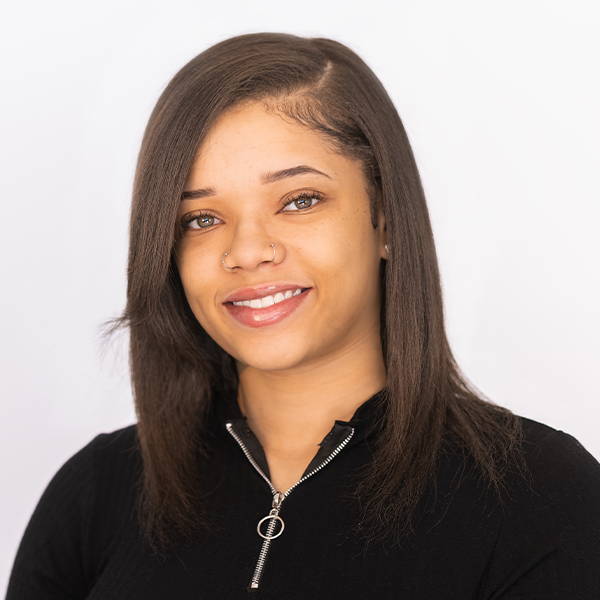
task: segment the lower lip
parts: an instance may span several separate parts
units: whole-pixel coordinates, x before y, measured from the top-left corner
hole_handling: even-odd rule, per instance
[[[301,293],[284,300],[268,307],[260,308],[253,308],[246,306],[226,303],[225,307],[228,311],[236,320],[244,325],[251,327],[261,327],[276,324],[292,314],[304,301],[313,288],[308,288]]]

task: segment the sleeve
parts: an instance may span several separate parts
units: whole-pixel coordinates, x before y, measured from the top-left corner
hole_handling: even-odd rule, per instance
[[[93,566],[88,558],[91,541],[90,535],[94,498],[94,450],[101,433],[73,455],[59,468],[45,488],[28,522],[16,553],[9,579],[6,600],[49,600],[54,598],[64,600],[82,600],[91,586]]]
[[[600,464],[581,444],[576,438],[560,430],[555,430],[542,443],[534,463],[534,474],[537,492],[527,504],[517,504],[506,516],[497,541],[487,580],[486,591],[480,596],[488,600],[600,600]]]

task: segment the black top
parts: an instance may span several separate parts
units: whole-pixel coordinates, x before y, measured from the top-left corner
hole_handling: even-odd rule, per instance
[[[258,521],[270,513],[274,496],[270,487],[268,465],[258,439],[252,434],[233,396],[225,397],[211,417],[217,435],[217,458],[210,463],[217,483],[211,505],[221,527],[195,543],[183,544],[163,560],[150,553],[142,542],[133,511],[134,486],[141,464],[135,442],[136,424],[96,436],[58,470],[43,493],[23,535],[10,577],[6,600],[66,600],[241,599],[251,597],[282,600],[358,599],[463,600],[569,599],[594,600],[600,599],[600,464],[572,435],[522,416],[528,463],[534,477],[534,491],[515,479],[511,489],[512,500],[502,509],[457,455],[445,454],[438,468],[436,502],[421,512],[414,535],[408,535],[400,548],[372,544],[363,553],[364,544],[347,532],[359,513],[337,499],[353,471],[370,457],[373,430],[369,430],[381,395],[376,394],[360,406],[350,421],[337,420],[299,483],[284,500],[278,515],[283,521],[265,518],[260,529],[267,540],[257,534]]]

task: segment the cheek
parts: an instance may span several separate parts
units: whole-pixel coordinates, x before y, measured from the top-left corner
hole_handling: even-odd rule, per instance
[[[349,255],[353,255],[356,236],[353,220],[338,213],[332,217],[302,233],[302,246],[297,248],[300,254],[319,270],[320,266],[329,273],[335,273],[346,264]]]
[[[354,273],[362,271],[370,260],[369,255],[371,251],[372,239],[364,229],[356,226],[355,222],[351,221],[344,227],[340,227],[330,235],[327,239],[323,240],[321,252],[324,261],[334,272],[335,276],[343,278],[345,274],[354,278]]]
[[[181,254],[177,264],[179,274],[186,297],[191,308],[197,316],[200,309],[206,302],[210,294],[210,290],[214,290],[215,286],[211,284],[210,272],[214,272],[214,267],[209,269],[206,258],[191,252]]]
[[[368,305],[372,299],[369,291],[375,291],[375,286],[379,273],[379,261],[375,239],[371,230],[362,223],[352,220],[345,229],[338,232],[335,238],[335,243],[329,243],[327,249],[323,249],[324,262],[327,266],[329,277],[326,285],[331,293],[337,297],[337,301],[348,309],[364,307]],[[360,217],[366,216],[362,213]]]

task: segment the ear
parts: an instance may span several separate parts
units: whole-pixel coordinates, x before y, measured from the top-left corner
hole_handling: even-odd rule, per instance
[[[381,207],[379,204],[377,214],[377,226],[376,230],[378,233],[378,237],[379,253],[381,257],[386,260],[389,258],[389,251],[386,251],[385,245],[389,244],[387,240],[386,221]]]

